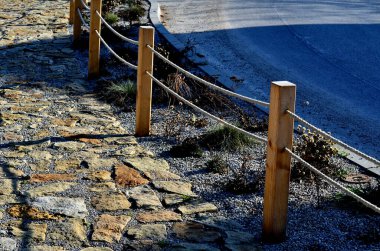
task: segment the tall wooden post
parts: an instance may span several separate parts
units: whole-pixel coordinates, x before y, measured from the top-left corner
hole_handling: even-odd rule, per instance
[[[70,11],[69,24],[73,24],[74,16],[74,0],[70,0]]]
[[[99,16],[96,12],[98,12],[101,16],[102,0],[92,0],[91,5],[90,15],[91,19],[90,24],[89,49],[88,75],[88,78],[92,79],[93,78],[97,78],[99,75],[100,47],[100,39],[97,34],[96,31],[101,32],[101,20]]]
[[[74,2],[74,11],[73,30],[73,42],[74,46],[77,46],[79,42],[81,33],[81,21],[77,10],[83,8],[80,0],[73,0]]]
[[[268,134],[267,157],[265,182],[264,201],[263,237],[265,241],[272,242],[282,242],[286,237],[286,231],[290,173],[291,157],[289,153],[285,151],[286,147],[292,150],[294,123],[293,118],[286,113],[286,109],[294,112],[295,108],[296,85],[285,81],[275,82],[271,83],[270,100],[270,108]]]
[[[141,26],[139,30],[139,40],[138,59],[137,82],[136,114],[136,136],[148,136],[150,132],[151,114],[152,90],[152,79],[146,72],[153,74],[153,61],[154,55],[152,51],[146,46],[149,45],[154,49],[154,28],[146,26]]]

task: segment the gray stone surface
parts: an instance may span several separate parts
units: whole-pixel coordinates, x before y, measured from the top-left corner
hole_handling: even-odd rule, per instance
[[[35,198],[31,205],[43,211],[46,211],[51,213],[62,214],[67,216],[80,218],[84,218],[88,215],[88,211],[85,202],[83,198],[72,198],[60,197],[46,196],[44,197],[39,197]]]
[[[155,210],[159,208],[162,208],[162,205],[158,197],[154,191],[147,186],[139,186],[127,191],[126,193],[129,197],[135,201],[137,207],[142,208],[153,210]]]
[[[4,237],[0,237],[0,250],[5,251],[12,251],[17,249],[17,244],[16,240],[10,238]]]

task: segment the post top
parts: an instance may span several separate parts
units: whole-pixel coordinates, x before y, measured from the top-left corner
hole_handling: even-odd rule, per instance
[[[154,31],[154,27],[152,26],[140,26],[140,29],[153,29]]]
[[[295,87],[296,85],[288,81],[273,81],[272,84],[282,87]]]

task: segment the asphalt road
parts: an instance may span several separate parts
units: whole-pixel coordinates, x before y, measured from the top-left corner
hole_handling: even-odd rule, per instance
[[[269,100],[269,87],[271,81],[286,80],[297,84],[297,105],[296,112],[323,129],[331,132],[335,136],[375,157],[380,158],[380,0],[274,0],[270,1],[246,0],[158,0],[163,8],[166,28],[182,42],[194,46],[200,61],[204,60],[219,72],[221,76],[243,80],[234,87],[237,92],[260,99]]]

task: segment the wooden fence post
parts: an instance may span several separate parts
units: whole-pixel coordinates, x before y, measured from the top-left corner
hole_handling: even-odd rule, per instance
[[[70,11],[69,24],[73,24],[74,16],[74,0],[70,0]]]
[[[100,35],[101,31],[101,20],[100,18],[96,12],[98,12],[101,16],[102,0],[92,0],[91,2],[90,19],[91,17],[90,24],[89,49],[88,75],[89,80],[90,79],[95,78],[99,76],[99,72],[100,50],[100,39],[96,33],[96,31],[98,31]]]
[[[287,109],[294,112],[295,106],[296,86],[290,82],[284,81],[271,83],[270,100],[270,107],[269,120],[267,153],[266,174],[265,181],[263,223],[263,240],[270,242],[282,242],[286,237],[286,231],[290,173],[291,157],[289,153],[285,151],[286,147],[292,150],[294,123],[294,119],[286,113]]]
[[[73,32],[73,42],[74,46],[77,46],[79,42],[81,33],[81,21],[77,10],[83,8],[82,4],[80,0],[73,0],[74,2],[74,9]]]
[[[138,59],[137,82],[136,112],[136,136],[148,136],[150,132],[151,114],[152,90],[152,79],[146,72],[153,74],[153,65],[154,53],[146,46],[148,45],[154,48],[154,28],[147,26],[141,26],[139,30],[139,38]]]

